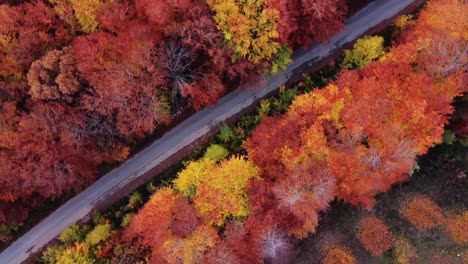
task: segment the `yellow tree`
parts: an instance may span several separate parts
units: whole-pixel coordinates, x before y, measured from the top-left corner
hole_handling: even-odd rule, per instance
[[[272,8],[266,8],[265,0],[207,0],[208,5],[215,13],[214,19],[217,24],[219,29],[223,32],[225,40],[232,46],[235,52],[235,59],[245,58],[254,63],[258,63],[264,59],[272,59],[282,47],[275,39],[279,37],[277,29],[278,11]]]
[[[365,66],[373,61],[377,59],[385,53],[383,45],[384,41],[383,37],[379,36],[365,36],[365,37],[358,39],[354,45],[352,50],[345,50],[345,57],[342,66],[349,69],[352,68],[361,68]]]
[[[107,2],[111,2],[111,0],[49,0],[50,3],[54,5],[54,9],[59,16],[73,26],[79,23],[81,30],[87,33],[95,31],[98,27],[98,23],[97,16],[103,4]]]
[[[224,224],[226,219],[230,216],[237,218],[247,217],[248,213],[248,203],[246,189],[249,180],[258,178],[258,169],[249,161],[242,157],[232,157],[216,165],[214,161],[208,158],[204,158],[198,161],[192,162],[188,164],[185,170],[179,173],[178,177],[174,182],[175,188],[185,195],[191,196],[203,219],[208,223],[220,226]]]

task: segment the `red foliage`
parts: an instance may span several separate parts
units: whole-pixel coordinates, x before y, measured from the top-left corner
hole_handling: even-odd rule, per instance
[[[445,225],[445,230],[449,237],[458,244],[462,245],[468,243],[468,211],[465,210],[465,211],[458,215],[449,215],[447,218],[446,227]]]
[[[0,38],[5,41],[0,42],[0,47],[2,51],[0,54],[0,76],[9,79],[17,80],[22,78],[33,61],[38,59],[48,51],[55,48],[62,46],[70,40],[70,34],[61,22],[57,18],[53,10],[41,1],[37,1],[30,3],[26,3],[16,6],[0,5],[0,21],[2,21],[0,28]]]
[[[86,117],[81,113],[59,103],[53,103],[45,104],[39,103],[32,107],[33,111],[29,114],[24,114],[20,117],[15,117],[9,126],[2,126],[0,133],[0,163],[2,167],[0,174],[0,179],[2,186],[0,193],[0,200],[8,206],[18,206],[18,203],[23,203],[29,207],[37,206],[45,199],[58,196],[65,192],[72,190],[79,190],[95,178],[95,169],[99,163],[105,160],[113,160],[119,149],[114,152],[101,153],[87,144],[91,138],[86,132]],[[66,121],[62,118],[67,115]]]
[[[324,42],[343,27],[344,16],[346,12],[346,1],[342,0],[323,0],[321,1],[307,0],[285,1],[283,0],[269,0],[267,3],[268,7],[277,9],[279,12],[279,21],[278,26],[279,38],[282,43],[286,43],[292,48],[300,46],[307,46],[316,41]]]
[[[368,216],[361,218],[357,225],[357,237],[365,249],[375,256],[380,256],[392,247],[394,239],[394,234],[390,231],[388,226],[380,219],[374,216]]]
[[[188,199],[178,199],[173,210],[172,222],[170,227],[172,232],[178,236],[185,237],[192,233],[196,227],[200,223],[198,213],[194,206],[190,205]]]
[[[107,33],[99,32],[76,38],[73,44],[74,56],[80,58],[76,67],[91,85],[89,95],[84,96],[82,100],[82,107],[90,111],[97,111],[115,124],[120,133],[126,137],[134,135],[140,137],[146,134],[153,132],[155,128],[162,124],[166,124],[169,120],[168,102],[163,101],[159,91],[155,87],[162,86],[161,74],[150,62],[151,50],[157,40],[150,29],[146,26],[137,24],[128,24],[127,30],[119,33],[117,37]]]
[[[139,15],[146,18],[148,22],[159,29],[163,29],[164,26],[168,24],[179,15],[179,16],[189,8],[191,4],[191,0],[163,0],[159,1],[145,0],[136,0],[135,3],[136,8]]]
[[[408,221],[417,228],[421,230],[433,228],[445,224],[445,218],[443,210],[430,198],[428,196],[420,194],[416,194],[405,199],[401,205],[400,214]]]
[[[124,239],[129,240],[140,235],[143,237],[143,242],[154,249],[161,248],[166,240],[170,238],[170,229],[173,223],[173,217],[172,213],[175,207],[178,202],[177,193],[169,188],[164,188],[157,191],[137,214],[131,218],[130,222],[124,233]]]

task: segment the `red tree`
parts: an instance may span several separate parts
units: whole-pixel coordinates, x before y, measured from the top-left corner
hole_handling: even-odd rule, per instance
[[[357,225],[357,237],[365,249],[369,251],[372,255],[379,256],[383,255],[384,253],[392,247],[394,239],[394,234],[390,231],[388,226],[380,219],[374,216],[367,216],[362,218]]]

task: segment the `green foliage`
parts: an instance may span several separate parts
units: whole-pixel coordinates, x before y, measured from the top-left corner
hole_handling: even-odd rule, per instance
[[[451,131],[450,130],[446,130],[443,135],[443,143],[450,145],[452,145],[457,139],[456,135]]]
[[[209,158],[215,161],[219,161],[225,158],[229,155],[229,151],[222,146],[218,144],[213,144],[209,146],[204,156],[205,158]]]
[[[228,125],[225,125],[220,128],[220,132],[218,133],[218,137],[222,142],[226,142],[230,140],[234,135],[232,128]]]
[[[13,233],[17,231],[19,229],[20,225],[12,224],[0,224],[0,242],[7,242],[13,239]]]
[[[71,247],[66,248],[62,250],[59,250],[55,253],[57,253],[56,258],[56,264],[92,264],[96,263],[96,259],[94,258],[90,252],[88,246],[82,243],[75,243],[75,245]]]
[[[98,225],[100,223],[104,221],[104,219],[101,215],[99,211],[95,210],[92,213],[91,218],[94,225]]]
[[[129,198],[129,206],[130,208],[134,208],[138,207],[143,204],[143,202],[141,194],[137,191],[133,193],[132,193]]]
[[[127,227],[130,222],[130,220],[133,215],[132,213],[127,213],[129,214],[125,214],[122,219],[121,226],[121,227],[125,227],[123,228]]]
[[[287,112],[288,108],[291,104],[298,92],[297,88],[290,89],[286,89],[283,85],[280,88],[280,93],[278,98],[274,98],[273,100],[273,104],[272,111],[274,112],[278,112],[283,114]]]
[[[269,115],[271,110],[271,105],[269,100],[268,100],[265,99],[260,102],[260,106],[257,108],[258,114],[258,116],[262,119],[264,118],[262,117]]]
[[[39,259],[39,262],[42,263],[56,263],[57,261],[57,256],[66,249],[65,248],[64,246],[51,246],[53,247],[48,247],[43,253]]]
[[[83,239],[85,235],[85,234],[84,230],[80,229],[80,228],[78,225],[72,224],[61,233],[58,238],[62,243],[70,244],[72,242],[79,241]]]
[[[154,186],[153,182],[149,182],[146,186],[146,191],[151,194],[155,192],[156,191],[156,187]]]
[[[292,62],[291,55],[292,51],[286,45],[282,45],[284,46],[280,48],[276,54],[275,58],[272,62],[271,68],[270,71],[271,74],[275,74],[282,70],[286,69],[287,65],[291,63]]]
[[[107,240],[110,237],[111,233],[111,228],[110,224],[106,223],[108,224],[100,224],[96,226],[93,230],[86,235],[85,242],[87,245],[92,246],[96,245],[103,241]]]
[[[345,57],[342,64],[343,68],[351,69],[356,68],[361,68],[365,66],[385,54],[384,48],[383,46],[384,42],[384,38],[380,36],[366,36],[357,40],[352,50],[345,50]]]

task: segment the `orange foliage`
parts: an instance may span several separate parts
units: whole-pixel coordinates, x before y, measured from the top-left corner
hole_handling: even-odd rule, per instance
[[[428,196],[420,194],[416,194],[408,198],[401,204],[400,213],[402,216],[404,218],[417,228],[421,230],[437,227],[445,223],[445,218],[443,210],[430,198]]]
[[[445,230],[446,232],[452,240],[461,245],[468,243],[468,211],[464,211],[463,213],[459,215],[449,216],[446,223]]]
[[[357,237],[365,249],[375,256],[380,256],[392,247],[394,240],[394,236],[387,225],[380,219],[374,216],[368,216],[361,218],[357,225]]]
[[[325,264],[356,264],[358,263],[355,257],[349,249],[340,245],[331,245],[324,248],[325,258],[323,262]]]

